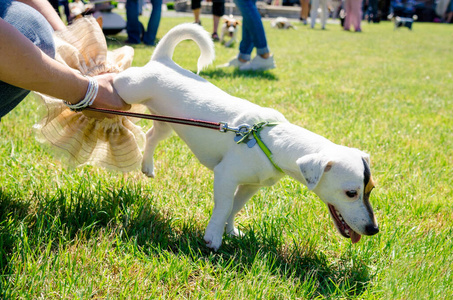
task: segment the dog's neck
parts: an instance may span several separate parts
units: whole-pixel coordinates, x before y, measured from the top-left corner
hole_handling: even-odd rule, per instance
[[[327,139],[301,127],[288,123],[283,123],[270,130],[264,131],[261,134],[263,141],[270,150],[272,152],[275,163],[288,175],[305,184],[305,178],[301,175],[299,167],[296,162],[300,158],[306,155],[321,152],[336,145]]]

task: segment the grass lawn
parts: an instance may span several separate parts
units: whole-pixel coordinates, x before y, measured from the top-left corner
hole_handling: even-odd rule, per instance
[[[243,73],[233,70],[214,68],[237,54],[237,48],[227,49],[216,43],[216,61],[200,75],[231,94],[280,111],[292,122],[326,137],[336,143],[358,148],[370,153],[376,186],[370,198],[382,231],[376,236],[364,238],[355,246],[336,232],[326,206],[304,186],[286,176],[272,188],[262,189],[246,206],[236,219],[246,235],[242,238],[225,238],[222,246],[216,254],[204,246],[203,236],[212,208],[213,174],[198,162],[183,142],[175,135],[159,145],[155,155],[157,174],[155,179],[147,179],[139,170],[125,174],[92,167],[69,169],[53,156],[53,150],[36,142],[32,127],[40,118],[39,109],[42,105],[31,95],[1,121],[0,129],[0,299],[85,299],[92,298],[129,299],[289,299],[304,298],[333,299],[449,299],[453,298],[453,91],[453,29],[451,25],[415,23],[412,32],[404,28],[395,32],[391,23],[363,24],[363,33],[343,32],[338,24],[328,24],[327,30],[311,30],[301,25],[296,30],[278,31],[265,21],[268,42],[277,62],[277,69],[260,73]],[[195,72],[199,50],[193,42],[183,42],[175,49],[174,61]],[[163,17],[158,34],[159,39],[176,24],[193,21],[190,16],[179,18]],[[141,66],[147,62],[154,48],[136,46],[134,65]],[[126,37],[118,35],[108,39],[111,49],[121,46]],[[212,17],[203,15],[203,24],[209,32],[212,27]],[[139,121],[144,128],[150,128],[151,122]]]

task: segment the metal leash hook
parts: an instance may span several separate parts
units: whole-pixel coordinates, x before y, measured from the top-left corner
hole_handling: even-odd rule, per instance
[[[227,123],[225,122],[220,122],[221,126],[220,127],[220,131],[223,132],[233,132],[237,135],[234,137],[234,141],[238,144],[242,143],[246,143],[249,148],[252,148],[257,142],[251,133],[254,129],[255,128],[247,124],[243,124],[237,127],[229,127]]]
[[[230,131],[235,133],[234,141],[238,144],[243,143],[247,144],[248,147],[251,148],[256,145],[256,140],[252,133],[252,132],[257,130],[257,126],[256,125],[252,126],[245,124],[240,125],[237,127],[229,127],[228,124],[229,123],[221,122],[220,121],[221,125],[220,132],[225,132]]]
[[[241,125],[237,127],[229,127],[227,122],[219,122],[220,126],[219,130],[221,131],[219,132],[228,132],[228,131],[236,133],[236,135],[244,136],[245,135],[251,131],[250,125],[246,124]]]

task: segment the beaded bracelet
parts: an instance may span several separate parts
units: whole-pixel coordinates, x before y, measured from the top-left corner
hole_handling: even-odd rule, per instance
[[[88,87],[84,99],[83,99],[77,103],[73,104],[70,103],[66,101],[64,101],[67,106],[73,111],[80,111],[85,108],[92,105],[98,93],[99,87],[98,83],[96,79],[92,77],[88,77],[89,81]]]

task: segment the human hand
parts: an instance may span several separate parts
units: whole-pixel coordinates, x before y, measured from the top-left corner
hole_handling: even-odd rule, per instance
[[[129,110],[131,107],[131,105],[124,102],[122,98],[117,93],[113,86],[113,80],[116,74],[112,73],[108,73],[100,75],[94,77],[98,82],[99,88],[98,93],[91,107],[98,108],[102,108],[116,110]],[[84,110],[83,114],[91,118],[96,118],[101,119],[106,118],[113,118],[115,115]]]

